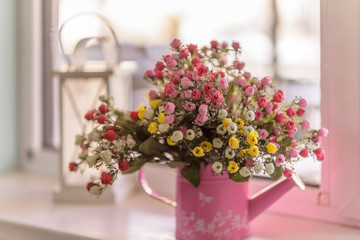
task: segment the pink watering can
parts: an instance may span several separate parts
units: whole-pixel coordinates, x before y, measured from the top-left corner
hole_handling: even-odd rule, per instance
[[[144,168],[141,168],[139,177],[141,186],[147,194],[159,200],[176,208],[176,238],[179,240],[186,240],[190,239],[199,240],[232,240],[244,238],[250,234],[249,223],[251,221],[273,203],[293,187],[297,184],[302,190],[306,187],[299,177],[293,174],[292,178],[288,178],[283,177],[249,198],[248,195],[248,182],[235,182],[230,179],[227,174],[215,176],[211,172],[211,167],[205,168],[201,167],[200,174],[200,185],[196,188],[180,175],[181,168],[178,169],[177,176],[177,187],[176,202],[159,195],[150,188],[146,180],[144,172]]]

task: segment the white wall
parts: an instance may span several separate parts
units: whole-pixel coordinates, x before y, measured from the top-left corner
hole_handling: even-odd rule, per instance
[[[16,76],[15,72],[16,56],[16,9],[16,1],[12,0],[0,0],[0,31],[1,35],[0,40],[0,172],[6,171],[15,167],[17,154],[16,148],[17,134],[17,121],[16,114],[17,110],[16,93]]]

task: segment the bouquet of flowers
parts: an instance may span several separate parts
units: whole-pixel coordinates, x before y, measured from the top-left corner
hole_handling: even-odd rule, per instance
[[[173,167],[182,167],[181,175],[196,188],[200,182],[200,167],[210,165],[213,174],[228,174],[230,179],[241,182],[249,180],[253,174],[267,174],[276,179],[283,175],[289,178],[294,170],[294,163],[311,155],[319,161],[324,160],[325,154],[320,144],[321,137],[326,137],[328,131],[324,128],[314,130],[310,129],[310,122],[304,119],[307,103],[305,99],[296,97],[289,105],[281,104],[284,100],[283,92],[273,85],[271,77],[265,77],[260,80],[244,70],[244,62],[239,60],[241,51],[239,43],[233,42],[231,47],[226,43],[211,41],[211,45],[200,48],[193,44],[184,45],[177,38],[170,43],[173,54],[165,55],[162,60],[157,62],[155,68],[146,71],[143,77],[155,87],[147,94],[148,106],[140,105],[136,111],[122,112],[113,108],[111,99],[101,97],[102,105],[86,114],[85,118],[94,123],[91,132],[77,136],[76,143],[82,150],[79,156],[79,162],[70,162],[70,171],[81,169],[81,165],[99,170],[99,176],[94,178],[86,185],[91,194],[99,195],[114,181],[119,173],[126,174],[135,172],[148,162],[156,162]]]

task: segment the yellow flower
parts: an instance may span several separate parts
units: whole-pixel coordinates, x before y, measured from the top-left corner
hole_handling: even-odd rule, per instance
[[[145,96],[145,100],[147,100],[147,102],[150,98],[149,94],[148,92]]]
[[[259,154],[259,150],[257,146],[252,146],[248,149],[248,153],[253,157],[257,156]]]
[[[138,116],[142,121],[145,117],[145,113],[146,109],[144,105],[142,104],[140,104],[137,109],[138,113]]]
[[[165,123],[166,118],[165,113],[162,113],[158,115],[158,122],[161,123]]]
[[[156,109],[160,104],[160,101],[158,100],[151,100],[150,102],[150,106],[152,109]]]
[[[228,127],[226,126],[228,126],[230,122],[231,122],[233,121],[229,118],[224,118],[222,122],[223,127],[226,128]]]
[[[195,147],[193,150],[193,155],[197,157],[203,157],[205,155],[202,147]]]
[[[234,149],[240,148],[239,147],[239,140],[236,138],[232,136],[229,140],[229,146]]]
[[[246,155],[249,150],[250,149],[242,149],[239,154],[241,156],[246,156]]]
[[[238,129],[241,129],[244,125],[244,121],[242,119],[238,118],[235,120],[235,122],[237,125]]]
[[[267,151],[270,153],[275,153],[277,150],[277,148],[275,144],[271,143],[270,143],[266,145]]]
[[[256,137],[257,139],[258,137],[258,133],[256,131],[250,132],[249,136],[250,135],[252,135]]]
[[[169,136],[167,139],[167,144],[171,146],[173,146],[177,144],[178,143],[173,142]]]
[[[233,173],[237,172],[239,168],[238,166],[234,161],[230,161],[228,166],[227,168],[229,173]]]
[[[158,124],[156,122],[152,122],[152,124],[151,122],[148,128],[148,131],[151,133],[155,133],[158,129]]]
[[[257,136],[256,138],[254,134],[250,134],[247,138],[247,142],[248,142],[250,146],[253,146],[258,143],[258,141]]]
[[[200,147],[202,147],[205,152],[209,152],[212,148],[212,144],[210,142],[204,141],[200,143]]]

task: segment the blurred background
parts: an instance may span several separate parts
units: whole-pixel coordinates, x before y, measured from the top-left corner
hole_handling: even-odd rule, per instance
[[[246,62],[246,70],[259,78],[270,75],[283,91],[288,102],[295,96],[305,97],[309,104],[307,115],[314,129],[320,127],[320,5],[319,0],[250,0],[196,1],[184,0],[180,2],[161,0],[148,1],[142,0],[125,1],[121,0],[45,0],[19,1],[1,0],[0,17],[0,28],[3,36],[0,38],[1,60],[0,68],[3,75],[0,79],[0,99],[3,104],[0,122],[0,149],[2,154],[0,164],[0,173],[20,169],[39,174],[58,176],[62,167],[63,171],[67,171],[67,163],[60,165],[61,135],[70,147],[74,143],[73,135],[81,131],[81,121],[77,123],[77,116],[83,116],[83,111],[87,110],[89,99],[95,99],[99,93],[106,91],[107,85],[112,86],[110,90],[120,108],[129,110],[136,108],[139,103],[144,102],[144,96],[150,87],[142,78],[144,71],[152,67],[161,56],[169,51],[169,43],[174,38],[180,38],[183,43],[208,44],[211,40],[240,42],[243,52],[241,60]],[[70,63],[85,72],[103,69],[104,65],[113,67],[111,77],[99,78],[105,81],[104,86],[90,81],[81,81],[61,87],[61,78],[67,78],[60,74]],[[320,184],[321,164],[309,158],[299,166],[298,171],[307,184],[316,186]],[[76,155],[73,149],[67,149],[65,161],[70,162]],[[69,134],[64,133],[64,128],[68,129]],[[62,131],[61,124],[66,124]],[[79,76],[84,79],[89,76]]]

